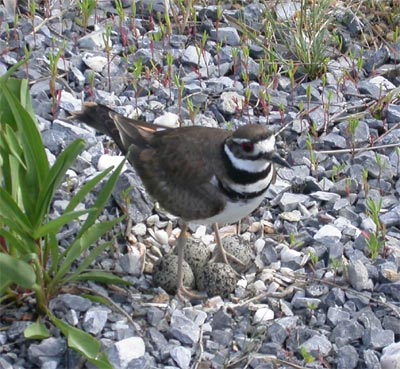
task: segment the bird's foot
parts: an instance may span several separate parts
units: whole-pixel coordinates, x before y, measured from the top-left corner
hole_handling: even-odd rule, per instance
[[[184,302],[187,301],[199,300],[203,300],[208,297],[206,296],[208,295],[194,292],[187,288],[183,286],[179,287],[178,287],[176,295],[180,301]]]
[[[232,262],[237,264],[241,267],[245,267],[245,264],[240,260],[236,257],[230,253],[227,252],[223,249],[218,249],[216,253],[213,257],[211,261],[214,262],[221,262],[230,265]]]

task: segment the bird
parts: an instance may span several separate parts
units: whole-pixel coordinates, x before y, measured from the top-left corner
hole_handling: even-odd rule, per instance
[[[254,211],[264,199],[266,191],[276,178],[275,164],[285,167],[291,167],[278,153],[275,144],[275,134],[265,126],[254,124],[242,125],[235,131],[218,128],[195,126],[188,126],[172,128],[128,118],[103,105],[91,102],[83,103],[82,111],[72,113],[72,119],[81,121],[112,138],[121,151],[132,165],[141,179],[148,193],[168,212],[180,218],[181,222],[181,231],[176,244],[178,252],[177,296],[183,299],[198,296],[183,285],[183,260],[188,222],[213,226],[217,247],[217,257],[229,265],[229,257],[223,248],[218,230],[218,224],[228,224],[237,222]]]

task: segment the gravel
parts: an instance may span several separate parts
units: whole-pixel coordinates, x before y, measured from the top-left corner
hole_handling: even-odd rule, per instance
[[[96,337],[115,368],[243,368],[262,369],[298,367],[345,369],[400,369],[400,156],[398,148],[388,147],[372,151],[357,151],[372,145],[400,144],[400,110],[398,97],[383,101],[384,96],[399,95],[399,41],[375,49],[366,49],[359,35],[368,29],[364,19],[349,9],[335,8],[337,32],[342,41],[342,51],[350,50],[356,59],[335,49],[323,77],[307,81],[300,78],[293,84],[287,75],[274,74],[273,82],[260,81],[261,59],[265,57],[264,47],[248,40],[249,55],[242,50],[243,34],[231,19],[242,19],[252,29],[259,30],[264,27],[263,5],[256,2],[235,6],[224,4],[223,16],[217,29],[218,9],[216,5],[196,6],[199,24],[190,35],[173,34],[159,41],[156,33],[161,30],[156,13],[165,14],[167,2],[152,2],[153,15],[148,14],[149,5],[143,5],[134,22],[126,21],[119,27],[119,18],[110,1],[99,1],[97,18],[91,17],[87,34],[76,24],[74,7],[56,1],[52,10],[56,16],[46,22],[42,11],[38,11],[33,23],[41,25],[33,36],[31,19],[21,14],[17,28],[10,10],[0,6],[5,20],[0,25],[0,75],[22,57],[26,45],[32,50],[29,68],[23,68],[15,75],[32,79],[31,94],[43,141],[50,163],[76,138],[83,138],[88,146],[71,169],[53,205],[53,218],[62,214],[73,192],[106,167],[116,152],[111,142],[83,124],[63,121],[72,111],[79,110],[83,99],[103,103],[126,115],[171,127],[196,124],[227,129],[247,123],[268,124],[275,133],[285,127],[277,139],[279,150],[286,153],[292,168],[279,169],[276,183],[270,187],[265,204],[241,222],[241,236],[234,236],[235,226],[221,228],[221,234],[235,244],[234,255],[245,254],[245,268],[237,282],[233,271],[217,279],[223,283],[221,288],[201,282],[209,292],[222,295],[191,303],[183,303],[153,284],[152,272],[158,260],[168,260],[180,231],[176,218],[162,211],[146,193],[140,179],[127,163],[103,217],[119,216],[119,207],[127,211],[132,222],[129,246],[121,239],[116,240],[117,250],[100,256],[96,266],[116,272],[133,285],[120,290],[87,283],[85,287],[107,296],[114,303],[106,307],[81,296],[62,293],[51,301],[50,308],[56,316]],[[68,348],[67,342],[57,329],[51,328],[51,337],[43,340],[25,340],[23,332],[30,323],[25,317],[34,316],[33,305],[0,308],[0,368],[9,369],[94,367]],[[57,87],[60,92],[57,119],[53,119],[52,102],[49,93],[48,54],[53,51],[64,44],[64,57],[60,60]],[[201,243],[206,258],[214,245],[211,229],[190,225],[193,242]],[[298,12],[298,2],[277,4],[278,19],[292,19]],[[384,229],[386,246],[373,259],[369,239]],[[63,248],[80,228],[77,223],[58,235]],[[367,206],[369,198],[382,205],[377,226]],[[108,53],[105,47],[105,23],[112,27]],[[90,194],[79,207],[93,204],[96,194]],[[146,79],[132,76],[141,68],[147,69]],[[199,48],[203,31],[208,35],[204,49]],[[350,126],[355,116],[359,122],[353,132]],[[173,65],[167,65],[166,54],[173,56]],[[262,95],[268,96],[268,105],[262,106]],[[174,77],[181,81],[182,89],[175,86]],[[284,45],[275,45],[278,49],[289,54]],[[373,111],[381,100],[385,108]],[[363,61],[361,70],[357,66],[357,57]],[[173,291],[168,280],[163,288]],[[103,18],[108,11],[115,18]]]

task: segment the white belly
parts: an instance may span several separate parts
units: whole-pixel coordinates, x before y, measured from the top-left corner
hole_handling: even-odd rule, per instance
[[[191,221],[191,223],[200,224],[213,224],[211,223],[226,224],[235,223],[251,213],[260,205],[264,198],[264,193],[259,196],[253,199],[245,201],[241,201],[233,202],[228,201],[224,209],[221,213],[214,216],[206,219],[196,220]]]

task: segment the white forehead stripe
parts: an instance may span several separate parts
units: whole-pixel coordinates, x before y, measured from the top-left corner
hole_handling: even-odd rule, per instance
[[[261,153],[269,153],[274,151],[275,147],[275,138],[276,137],[272,136],[268,138],[255,144],[255,152],[256,154]]]
[[[231,151],[227,145],[225,145],[224,150],[231,162],[233,167],[236,169],[245,171],[253,173],[256,173],[264,171],[268,166],[270,162],[265,160],[265,159],[254,160],[244,159],[237,158]]]

